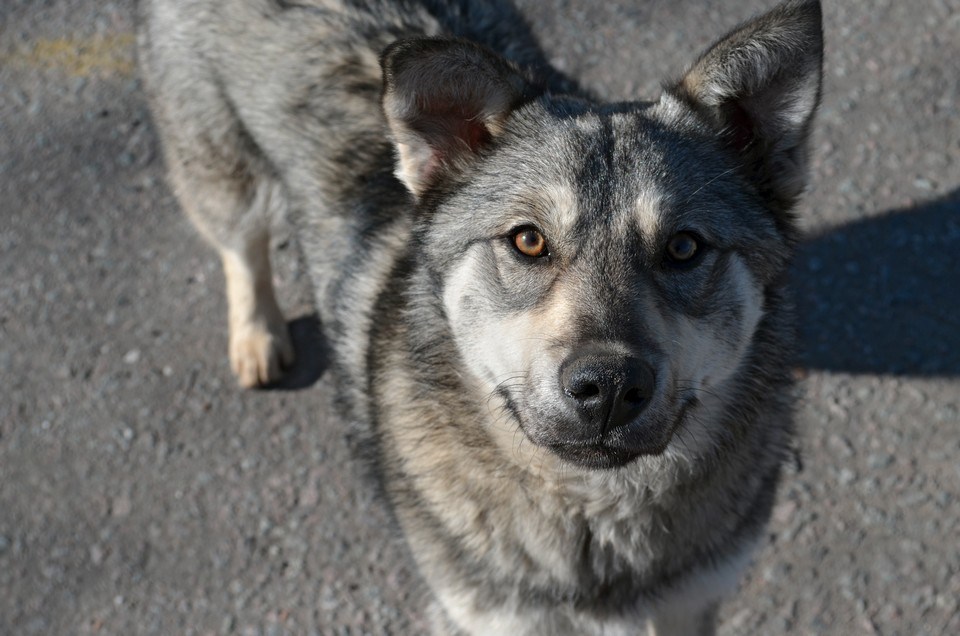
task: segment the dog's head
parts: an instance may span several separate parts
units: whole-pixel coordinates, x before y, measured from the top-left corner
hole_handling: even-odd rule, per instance
[[[791,210],[805,183],[809,126],[819,98],[822,48],[820,3],[794,0],[739,28],[713,46],[656,103],[606,106],[540,92],[511,64],[479,46],[455,40],[406,40],[384,52],[384,108],[398,152],[397,175],[420,202],[419,240],[425,258],[442,291],[442,306],[467,373],[494,397],[532,442],[584,467],[617,467],[639,456],[664,452],[680,431],[710,440],[698,414],[712,400],[715,409],[757,353],[757,341],[774,337],[763,330],[771,291],[781,285],[794,238]]]

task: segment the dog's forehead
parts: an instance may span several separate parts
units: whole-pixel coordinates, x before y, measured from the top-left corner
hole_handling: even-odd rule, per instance
[[[696,172],[695,166],[703,160],[694,156],[685,144],[675,141],[680,135],[672,132],[654,117],[647,116],[645,111],[607,113],[600,111],[587,111],[541,123],[542,129],[527,138],[517,158],[519,165],[514,177],[524,185],[525,195],[538,209],[548,211],[553,221],[566,230],[603,223],[614,224],[649,238],[655,237],[664,225],[664,215],[674,210],[677,202],[696,180],[685,175]]]

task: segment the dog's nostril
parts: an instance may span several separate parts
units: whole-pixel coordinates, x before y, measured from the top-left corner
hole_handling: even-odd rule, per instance
[[[595,384],[589,384],[589,383],[569,389],[568,393],[570,396],[580,401],[588,400],[591,398],[599,396],[601,392],[599,387]]]
[[[624,394],[623,401],[627,404],[639,406],[646,402],[646,398],[638,388],[631,388]]]

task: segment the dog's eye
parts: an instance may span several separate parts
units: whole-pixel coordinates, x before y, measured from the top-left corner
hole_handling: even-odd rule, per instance
[[[692,263],[701,250],[701,246],[696,236],[688,232],[678,232],[669,239],[666,248],[667,259],[673,264],[684,265]]]
[[[517,229],[512,236],[513,245],[520,253],[527,257],[536,258],[546,256],[548,252],[546,241],[542,234],[537,229],[527,227]]]

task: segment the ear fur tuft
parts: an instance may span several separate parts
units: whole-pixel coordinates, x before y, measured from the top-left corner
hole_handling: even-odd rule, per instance
[[[450,39],[409,39],[398,41],[386,49],[380,58],[383,71],[383,109],[398,152],[397,176],[418,199],[447,175],[461,171],[502,132],[502,126],[510,112],[533,97],[533,89],[516,67],[487,49],[467,41]]]
[[[822,12],[819,0],[791,0],[735,29],[708,49],[670,92],[706,116],[724,136],[730,147],[737,153],[771,205],[789,211],[805,187],[808,167],[808,145],[811,123],[821,93],[823,48]]]

